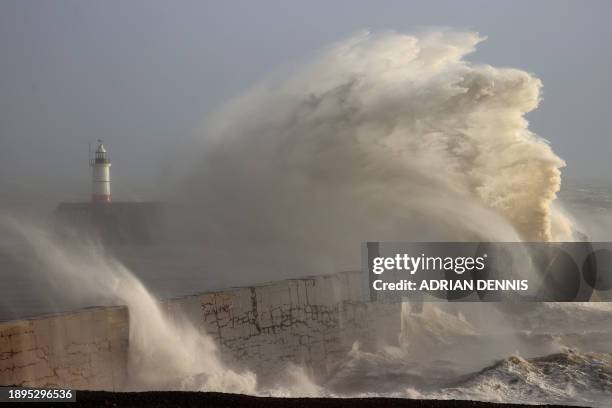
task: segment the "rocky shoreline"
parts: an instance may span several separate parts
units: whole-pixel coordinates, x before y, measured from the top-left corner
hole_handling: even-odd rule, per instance
[[[356,408],[364,407],[368,408],[389,407],[418,408],[504,408],[533,407],[533,405],[509,404],[501,404],[471,401],[449,400],[420,400],[387,398],[281,398],[248,396],[239,394],[231,394],[208,392],[186,392],[166,391],[144,392],[125,392],[121,393],[94,391],[77,391],[77,407],[137,407],[158,408],[179,407],[183,408],[196,407],[205,407],[209,408],[226,407],[289,408],[315,407],[332,408]],[[566,407],[559,405],[537,405],[537,407],[557,408]],[[75,407],[74,402],[70,406]]]

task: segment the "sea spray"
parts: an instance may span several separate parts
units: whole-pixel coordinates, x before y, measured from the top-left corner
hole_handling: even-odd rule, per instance
[[[121,263],[107,254],[102,246],[93,242],[60,239],[55,233],[3,214],[0,217],[0,231],[25,245],[21,247],[36,265],[36,270],[41,271],[41,279],[48,279],[57,285],[56,297],[69,297],[76,294],[94,299],[104,299],[108,302],[127,305],[130,319],[128,377],[127,389],[139,390],[148,389],[176,389],[230,392],[256,394],[256,376],[250,372],[237,372],[228,368],[221,362],[216,345],[209,336],[186,319],[176,316],[171,320],[161,308],[159,303],[139,280]]]
[[[565,217],[551,206],[560,185],[560,169],[565,165],[545,140],[530,131],[524,115],[539,106],[541,82],[534,76],[521,70],[471,63],[465,59],[484,38],[472,32],[439,31],[413,35],[394,33],[362,33],[330,47],[286,77],[266,80],[210,115],[195,140],[172,161],[176,179],[168,182],[170,196],[184,219],[184,229],[205,240],[208,247],[218,250],[211,264],[225,265],[241,273],[270,279],[289,274],[299,275],[359,268],[360,243],[366,241],[470,241],[571,240],[571,226]]]
[[[186,230],[205,238],[207,246],[216,250],[210,263],[262,279],[327,273],[360,268],[360,243],[370,241],[524,241],[573,240],[572,224],[555,203],[564,161],[554,153],[547,141],[530,131],[524,115],[538,107],[542,83],[534,75],[520,70],[473,63],[466,58],[484,38],[477,33],[446,30],[412,34],[364,32],[333,45],[285,77],[266,80],[213,113],[188,149],[181,152],[180,166],[172,166],[177,171],[170,196],[179,202]],[[423,349],[439,353],[437,346],[454,343],[445,355],[463,367],[488,363],[490,356],[515,350],[520,344],[513,332],[513,318],[489,305],[468,306],[464,315],[456,304],[439,311],[438,305],[427,305],[424,313],[411,313],[405,304],[402,310],[400,342],[409,355],[433,356]],[[504,337],[483,345],[477,340],[485,327],[504,331]],[[474,319],[488,322],[475,328]],[[466,350],[464,342],[479,345]]]

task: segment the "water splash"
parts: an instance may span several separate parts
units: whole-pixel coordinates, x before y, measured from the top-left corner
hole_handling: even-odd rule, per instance
[[[221,362],[216,345],[208,335],[194,326],[191,322],[178,316],[169,317],[162,309],[159,302],[133,274],[117,260],[107,254],[102,246],[93,242],[60,239],[55,233],[6,215],[0,215],[0,230],[4,237],[8,236],[22,244],[21,249],[36,266],[33,270],[41,271],[41,279],[46,278],[58,284],[56,296],[70,297],[73,293],[89,299],[103,299],[107,302],[126,305],[129,311],[130,328],[128,365],[129,389],[182,389],[233,392],[251,394],[256,393],[256,376],[250,372],[238,372],[230,369]]]
[[[565,165],[545,140],[531,132],[523,115],[536,108],[540,100],[541,81],[525,71],[471,63],[465,59],[483,39],[478,33],[443,31],[416,35],[362,33],[328,48],[285,78],[265,81],[212,114],[195,141],[172,162],[177,172],[170,197],[184,201],[180,212],[185,215],[185,228],[206,239],[209,246],[219,248],[218,264],[231,265],[233,269],[251,269],[258,264],[257,274],[272,270],[292,270],[307,274],[358,268],[360,242],[376,240],[460,241],[465,240],[561,240],[571,238],[570,223],[552,204],[560,185],[560,169]],[[240,258],[225,252],[229,248],[240,248]]]

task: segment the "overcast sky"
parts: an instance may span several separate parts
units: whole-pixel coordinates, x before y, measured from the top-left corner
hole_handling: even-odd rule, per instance
[[[537,75],[544,82],[544,99],[539,109],[529,115],[532,129],[550,141],[554,150],[568,162],[568,176],[609,178],[612,173],[611,79],[612,1],[396,1],[202,1],[53,1],[1,0],[0,5],[0,186],[4,199],[14,192],[30,196],[29,186],[64,184],[68,200],[89,195],[88,140],[105,139],[113,161],[114,188],[126,199],[145,198],[148,188],[139,189],[133,182],[156,180],[154,168],[169,145],[185,137],[201,122],[209,110],[255,82],[315,53],[318,49],[364,29],[410,32],[426,26],[445,26],[474,30],[489,37],[469,59],[494,65],[522,68]]]

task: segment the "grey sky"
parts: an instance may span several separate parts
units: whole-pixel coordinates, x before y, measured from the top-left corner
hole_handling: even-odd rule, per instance
[[[2,200],[14,193],[33,198],[32,186],[63,186],[57,193],[44,188],[40,194],[49,199],[88,197],[87,143],[101,137],[107,141],[113,163],[114,193],[125,199],[146,196],[156,178],[155,168],[169,145],[185,137],[203,119],[207,111],[258,80],[311,55],[320,48],[362,29],[411,31],[428,26],[447,26],[475,30],[489,38],[470,59],[498,66],[518,67],[534,73],[544,81],[544,101],[536,112],[529,115],[532,130],[551,141],[554,150],[568,162],[567,176],[608,178],[612,170],[611,81],[612,1],[450,1],[446,2],[372,1],[238,1],[50,1],[4,0],[0,3],[0,187]],[[141,189],[134,182],[144,182]]]

